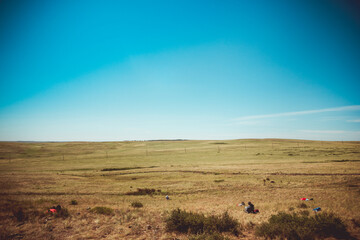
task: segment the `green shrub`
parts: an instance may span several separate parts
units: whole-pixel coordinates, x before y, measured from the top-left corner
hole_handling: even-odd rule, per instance
[[[222,179],[218,179],[220,180],[214,180],[215,183],[224,182],[226,180]]]
[[[71,200],[70,203],[72,205],[78,205],[78,204],[77,200]]]
[[[152,195],[156,193],[156,189],[151,189],[145,188],[141,189],[143,188],[138,188],[136,192],[129,192],[125,194],[128,195]],[[161,193],[161,190],[160,191]]]
[[[216,233],[229,232],[235,235],[239,235],[239,223],[226,212],[219,216],[212,215],[207,217],[203,214],[188,212],[183,210],[177,209],[171,212],[170,215],[166,220],[166,227],[167,231],[176,231],[184,233],[202,234],[205,233]]]
[[[140,202],[133,202],[132,201],[131,206],[135,208],[139,208],[143,207],[143,204]]]
[[[109,215],[113,214],[113,209],[106,207],[97,207],[90,209],[91,212],[105,215]]]
[[[290,214],[281,212],[276,215],[271,216],[268,222],[262,224],[256,227],[256,235],[259,236],[271,239],[277,238],[290,240],[295,239],[310,239],[330,237],[337,237],[348,238],[349,234],[346,230],[344,223],[342,222],[340,218],[336,217],[332,214],[325,213],[321,213],[311,217],[303,215],[298,215],[295,213]]]

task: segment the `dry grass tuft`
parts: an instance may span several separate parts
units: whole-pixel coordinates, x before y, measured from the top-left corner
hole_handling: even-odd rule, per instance
[[[90,212],[99,214],[108,215],[112,215],[114,211],[113,209],[106,207],[98,206],[96,207],[95,207],[91,209],[90,208]]]
[[[137,208],[142,208],[143,206],[144,205],[140,202],[136,201],[134,202],[132,202],[131,205],[132,207]]]

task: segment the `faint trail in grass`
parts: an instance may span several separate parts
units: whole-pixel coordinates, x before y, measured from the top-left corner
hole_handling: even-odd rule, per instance
[[[138,169],[151,168],[155,168],[159,166],[151,166],[149,167],[131,167],[115,168],[105,168],[100,171],[118,171],[131,170]]]
[[[336,163],[351,162],[360,162],[360,160],[327,160],[325,161],[304,161],[301,163]]]
[[[0,193],[0,196],[24,196],[22,195],[31,196],[56,196],[69,195],[90,196],[97,195],[101,195],[116,196],[123,195],[125,194],[117,193],[96,192],[84,193],[78,193],[54,192],[6,192],[4,193]]]
[[[360,176],[360,173],[268,173],[271,175],[277,175],[294,176]]]
[[[276,175],[295,176],[360,176],[360,173],[285,173],[281,172],[265,173],[256,173],[240,172],[224,173],[214,172],[200,171],[180,170],[164,171],[166,170],[162,171],[151,171],[131,172],[121,173],[107,174],[100,175],[103,176],[126,175],[137,174],[161,173],[190,173],[199,174],[226,175]]]

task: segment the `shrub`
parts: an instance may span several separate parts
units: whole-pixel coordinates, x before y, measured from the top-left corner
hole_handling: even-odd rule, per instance
[[[332,237],[344,237],[348,239],[349,235],[344,224],[340,218],[336,217],[332,214],[325,213],[321,213],[311,217],[303,215],[298,215],[295,213],[290,214],[281,212],[276,215],[271,216],[268,222],[263,223],[256,228],[256,235],[259,236],[272,239],[276,238],[293,240],[291,239],[310,239]]]
[[[141,189],[143,188],[138,188],[136,192],[129,192],[125,194],[128,195],[152,195],[156,193],[156,189],[151,189],[145,188]],[[159,191],[158,189],[158,193],[162,192],[161,191],[161,190]]]
[[[215,183],[218,183],[226,181],[223,179],[218,179],[220,180],[214,180]]]
[[[133,202],[132,201],[131,206],[135,208],[139,208],[143,207],[143,204],[140,202]]]
[[[109,215],[113,214],[113,209],[106,207],[97,207],[90,209],[91,212],[105,215]]]
[[[73,205],[78,205],[78,204],[77,200],[71,200],[70,204]]]
[[[183,210],[177,209],[171,212],[169,217],[166,220],[166,227],[167,231],[176,231],[184,233],[192,233],[194,234],[230,232],[235,235],[239,234],[238,226],[239,228],[239,223],[226,212],[219,216],[212,215],[207,217],[203,214],[188,212]]]

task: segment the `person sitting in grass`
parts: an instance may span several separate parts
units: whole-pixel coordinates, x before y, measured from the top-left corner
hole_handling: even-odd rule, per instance
[[[245,207],[245,212],[250,213],[254,213],[254,205],[250,202],[248,202],[248,206]]]

